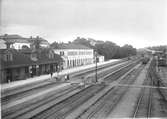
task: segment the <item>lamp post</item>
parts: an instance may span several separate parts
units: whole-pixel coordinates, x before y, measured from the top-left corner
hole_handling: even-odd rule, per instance
[[[95,65],[96,63],[95,70],[95,82],[98,82],[97,77],[97,52],[95,50]]]

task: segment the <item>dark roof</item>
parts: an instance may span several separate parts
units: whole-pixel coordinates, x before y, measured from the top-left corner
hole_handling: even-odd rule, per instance
[[[33,41],[31,40],[36,40],[37,37],[33,38],[35,37],[26,38],[16,34],[4,34],[6,35],[1,35],[0,38],[1,39],[7,38],[5,39],[7,40],[14,43],[16,42],[19,43],[30,43]],[[49,42],[46,40],[40,37],[37,38],[41,41],[41,44],[48,44],[49,46]]]
[[[37,61],[33,61],[31,58],[31,54],[32,52],[27,55],[27,54],[21,51],[18,51],[14,49],[0,49],[0,55],[3,56],[3,53],[4,55],[6,51],[10,51],[8,52],[12,53],[13,59],[12,61],[4,61],[3,58],[4,57],[0,57],[0,59],[3,66],[1,67],[4,68],[9,68],[20,67],[34,65],[39,64],[37,65],[42,64],[57,63],[58,63],[63,60],[62,59],[60,56],[61,55],[58,55],[54,54],[54,58],[52,59],[51,59],[46,55],[49,53],[49,49],[48,51],[45,49],[36,52],[37,54]],[[30,51],[29,49],[28,53]]]
[[[88,47],[80,44],[70,43],[66,44],[64,43],[60,45],[59,49],[92,49]]]
[[[7,34],[0,36],[0,39],[4,39],[11,42],[16,43],[14,42],[21,43],[28,43],[30,42],[26,39],[28,38],[25,38],[19,35],[14,34],[10,35]]]
[[[1,35],[0,37],[1,39],[5,38],[10,39],[20,39],[24,37],[21,36],[16,34],[12,34],[8,35],[10,34],[4,34],[6,35]]]

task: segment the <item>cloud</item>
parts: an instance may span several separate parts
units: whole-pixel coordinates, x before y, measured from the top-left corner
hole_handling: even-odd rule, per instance
[[[37,36],[37,35],[45,37],[47,36],[45,32],[44,28],[35,26],[27,25],[12,24],[4,26],[3,25],[1,29],[2,29],[1,33],[2,31],[2,34],[7,34],[5,33],[10,34],[19,34],[26,37],[33,36]]]
[[[66,41],[73,40],[73,38],[79,36],[84,37],[91,37],[95,39],[106,40],[110,40],[119,44],[124,44],[129,43],[137,47],[144,47],[147,45],[151,45],[163,43],[167,43],[167,34],[166,36],[167,28],[167,7],[166,0],[104,0],[65,0],[31,0],[3,0],[2,9],[2,18],[3,32],[10,33],[14,33],[26,35],[28,36],[33,35],[40,35],[46,38],[51,42],[55,41]]]

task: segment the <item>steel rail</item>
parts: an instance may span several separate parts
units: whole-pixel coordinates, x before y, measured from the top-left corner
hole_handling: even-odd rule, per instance
[[[144,97],[145,93],[144,90],[145,92],[146,88],[145,86],[141,91],[141,93],[137,102],[137,104],[135,110],[133,114],[133,119],[136,118],[138,113],[140,109],[140,106]],[[149,91],[149,96],[147,100],[148,104],[147,102],[147,111],[146,116],[148,119],[151,115],[152,100],[152,88],[148,89]],[[146,78],[147,81],[151,80],[150,81],[152,82],[148,82],[152,84],[150,85],[153,86],[153,78],[151,72],[152,74],[151,69],[152,65],[151,67],[152,63],[153,62],[151,62],[149,67],[147,71]]]
[[[16,118],[29,112],[30,111],[34,110],[44,105],[45,105],[50,102],[54,101],[55,99],[60,97],[73,91],[79,88],[77,87],[73,87],[63,90],[63,92],[59,93],[59,94],[54,96],[50,96],[50,99],[49,97],[45,100],[39,101],[39,103],[37,103],[33,104],[26,108],[23,107],[23,109],[19,109],[19,111],[17,112],[8,112],[7,114],[7,112],[2,115],[3,118],[5,119]],[[17,111],[16,109],[15,111]]]
[[[48,82],[47,83],[41,82],[42,83],[37,85],[31,86],[30,87],[32,88],[27,88],[27,87],[23,88],[20,92],[20,89],[14,93],[10,93],[13,91],[9,91],[8,90],[9,94],[5,91],[2,91],[3,95],[2,93],[1,98],[2,102],[6,101],[12,97],[17,97],[17,95],[21,95],[25,94],[26,95],[25,93],[30,92],[33,90],[34,93],[34,90],[37,90],[41,88],[44,88],[50,85],[56,85],[57,82],[50,82],[52,83]],[[121,62],[122,63],[127,61],[125,60],[126,61],[122,60],[120,61],[119,61],[115,63],[111,63],[110,65],[106,65],[106,64],[99,67],[98,66],[98,70],[100,70],[104,68],[108,68],[108,67],[116,65]],[[75,76],[80,75],[81,75],[81,76],[86,73],[91,72],[89,73],[94,72],[94,69],[92,68],[89,69],[85,71],[82,71],[78,73],[77,74],[78,75],[73,74],[71,74]],[[29,85],[30,85],[29,83],[28,87]]]
[[[54,112],[49,113],[49,116],[53,114],[56,115],[56,117],[60,117],[60,115],[64,115],[64,116],[67,115],[64,113],[64,114],[56,114],[55,110]],[[66,104],[68,106],[68,105],[74,105],[72,103],[74,103],[75,104],[77,102],[80,101],[79,99],[82,97],[77,98],[78,100],[74,99],[75,101],[72,101],[72,103],[70,103],[68,102],[68,104]],[[66,107],[66,106],[61,107],[60,109],[58,109],[59,110],[63,109],[64,107]],[[43,118],[40,116],[40,119]],[[84,95],[85,96],[85,95]],[[63,102],[62,102],[63,103]],[[57,109],[56,109],[57,110]],[[48,114],[47,114],[48,115]],[[46,117],[45,117],[46,118]],[[48,118],[48,117],[47,117]]]
[[[87,118],[90,119],[98,112],[100,111],[98,110],[100,110],[104,107],[106,106],[104,101],[102,102],[99,104],[98,104],[96,108],[88,114]],[[95,103],[97,103],[103,98],[108,98],[105,96],[109,95],[107,94],[112,92],[110,91],[114,89],[111,89],[108,91],[101,97],[95,102],[91,105],[93,106],[97,104]],[[78,116],[77,119],[80,119],[82,115],[84,115],[85,112],[84,112]],[[122,68],[122,70],[126,68],[124,67],[120,68],[119,70],[120,72]],[[117,102],[118,104],[118,99],[117,101],[112,105],[116,105]],[[114,72],[116,73],[117,72],[118,74],[118,71]],[[127,76],[128,76],[129,72],[128,74],[125,75]],[[131,67],[131,68],[135,68],[133,67],[135,66]],[[105,77],[109,77],[109,75],[107,76]],[[121,98],[123,95],[120,96],[120,97]],[[87,109],[88,110],[90,107]],[[124,75],[126,74],[122,74]],[[128,64],[128,66],[129,66],[129,65]],[[112,74],[113,74],[113,73],[112,72]],[[110,75],[110,76],[111,76],[112,75]],[[110,95],[111,95],[111,94],[110,93]]]
[[[44,112],[45,110],[34,117],[31,118],[35,118],[40,119],[45,118],[49,118],[53,115],[56,115],[57,118],[63,115],[65,115],[65,113],[63,113],[63,109],[66,107],[68,107],[76,104],[80,104],[82,99],[82,101],[84,101],[83,99],[88,97],[92,95],[93,96],[95,90],[95,92],[99,91],[102,87],[95,86],[91,85],[93,86],[88,87],[76,94],[72,96],[70,97],[72,98],[68,98],[64,100],[62,100],[62,103],[58,103],[61,105],[56,106],[58,105],[53,105],[53,106],[49,108],[53,110],[49,110],[48,108],[49,111],[45,113]],[[90,93],[91,91],[91,95]],[[67,102],[68,100],[68,104]]]

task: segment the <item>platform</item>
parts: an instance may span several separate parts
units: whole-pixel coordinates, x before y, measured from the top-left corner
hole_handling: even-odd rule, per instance
[[[16,81],[5,84],[1,84],[1,90],[6,90],[21,86],[37,82],[41,82],[42,81],[51,79],[51,78],[50,74],[46,74],[48,75],[42,75],[37,77],[29,78],[25,80]],[[63,70],[62,71],[58,73],[59,76],[62,76],[68,74],[73,73],[86,69],[90,68],[95,67],[95,64],[91,64],[89,65],[88,65],[77,67],[72,68]],[[97,63],[98,67],[99,66],[110,63],[115,62],[120,60],[122,59],[113,59],[105,62]],[[57,74],[57,73],[54,73],[53,76],[54,78]]]

